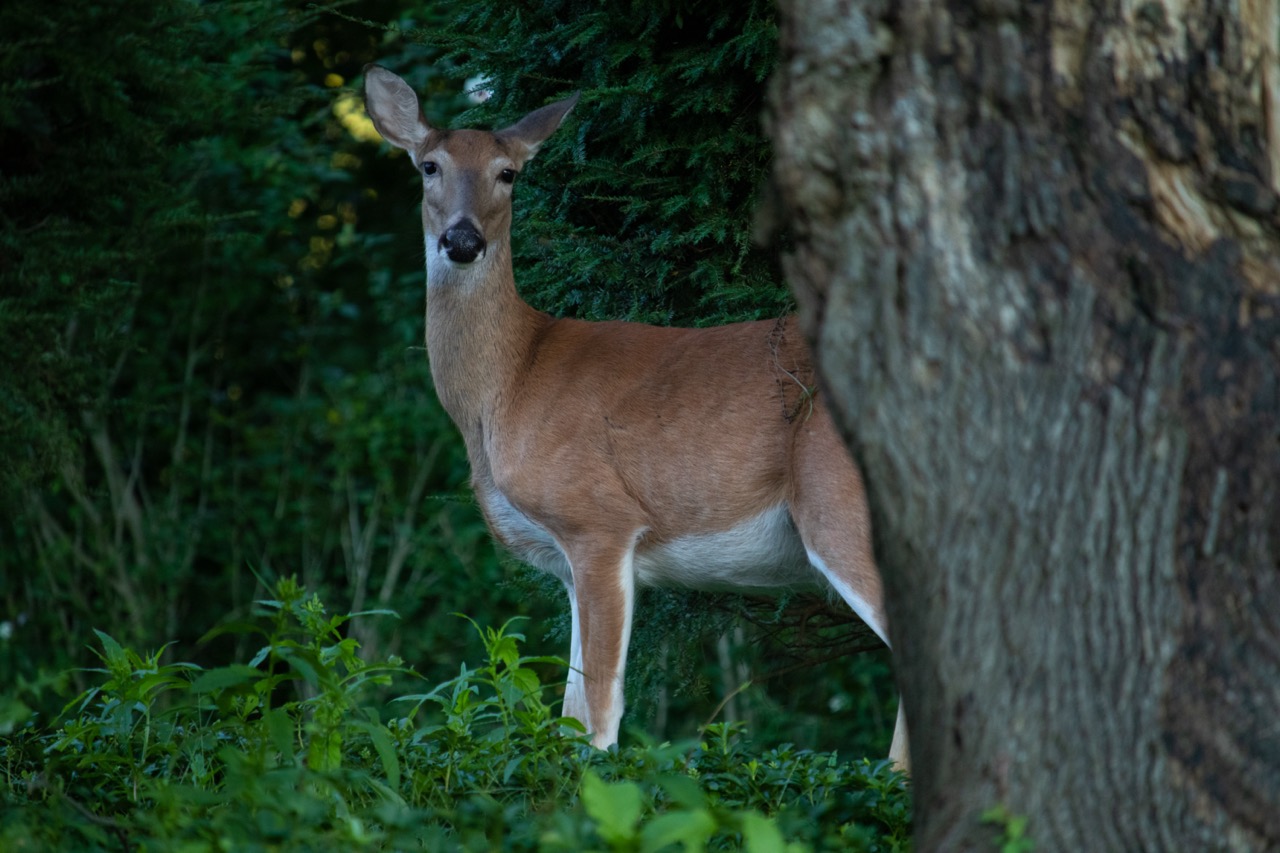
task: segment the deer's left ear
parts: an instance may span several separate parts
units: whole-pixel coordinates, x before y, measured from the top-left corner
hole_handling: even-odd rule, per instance
[[[522,150],[523,160],[531,159],[536,153],[541,144],[557,129],[578,101],[581,93],[577,91],[570,97],[540,108],[531,112],[514,124],[496,132],[496,136],[504,142],[513,143]]]

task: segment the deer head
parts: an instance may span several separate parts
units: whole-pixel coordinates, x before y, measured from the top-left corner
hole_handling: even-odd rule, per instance
[[[523,166],[535,155],[542,142],[555,131],[578,100],[578,94],[535,110],[509,127],[493,132],[477,130],[447,130],[431,127],[424,118],[416,94],[404,80],[387,69],[372,64],[366,67],[366,108],[376,128],[385,139],[408,153],[423,180],[422,216],[426,246],[429,283],[474,265],[482,265],[494,254],[506,255],[510,237],[512,188]]]

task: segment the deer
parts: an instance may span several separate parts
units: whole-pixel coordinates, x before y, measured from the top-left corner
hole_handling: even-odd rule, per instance
[[[569,669],[561,713],[580,722],[596,748],[615,745],[624,706],[623,684],[638,584],[746,592],[817,585],[830,587],[886,644],[890,642],[863,481],[822,400],[806,382],[813,372],[808,346],[794,316],[696,329],[553,317],[528,305],[516,291],[511,244],[513,188],[520,173],[575,106],[579,93],[538,108],[501,130],[444,129],[427,125],[415,91],[397,74],[376,64],[364,68],[366,110],[380,136],[407,154],[421,177],[426,277],[426,348],[435,392],[463,438],[471,469],[471,485],[492,536],[519,559],[560,579],[567,593],[571,619]],[[900,701],[889,759],[905,770],[908,765],[906,724]]]

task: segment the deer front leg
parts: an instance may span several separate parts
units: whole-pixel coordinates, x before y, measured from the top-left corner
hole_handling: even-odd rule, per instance
[[[569,671],[566,685],[562,712],[562,716],[576,719],[585,726],[589,726],[588,708],[584,680],[580,617],[575,586],[570,582],[566,582],[566,588],[571,614],[571,632],[569,658]]]
[[[573,572],[571,666],[576,655],[580,674],[571,671],[565,697],[565,714],[577,717],[585,723],[594,746],[604,749],[617,742],[618,730],[624,707],[623,680],[630,637],[634,597],[632,547],[606,551],[594,550],[570,558]]]

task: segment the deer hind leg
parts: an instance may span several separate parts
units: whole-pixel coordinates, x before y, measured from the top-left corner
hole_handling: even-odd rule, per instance
[[[563,714],[579,719],[586,726],[594,746],[604,749],[616,742],[624,707],[623,680],[630,637],[634,602],[633,544],[629,543],[625,547],[569,549],[574,583],[569,586],[572,622],[570,660],[572,666],[566,690]]]
[[[810,562],[826,579],[840,596],[887,645],[891,646],[883,604],[882,582],[873,555],[869,514],[861,476],[838,437],[828,414],[820,406],[798,435],[791,511]],[[891,760],[904,771],[909,767],[907,732],[904,711],[900,700],[890,754]]]

